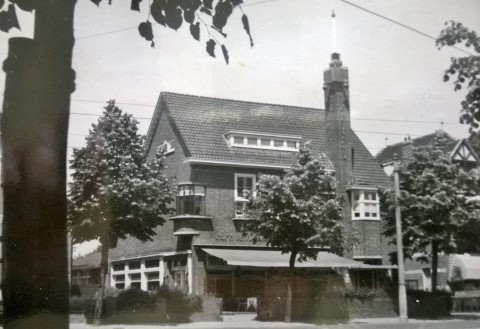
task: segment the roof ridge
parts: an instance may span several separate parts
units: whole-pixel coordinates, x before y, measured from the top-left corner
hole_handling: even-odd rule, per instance
[[[403,141],[402,141],[392,144],[386,146],[379,151],[375,157],[385,150],[389,148],[394,147],[406,142],[404,139]],[[427,137],[434,136],[438,133],[437,132],[436,130],[435,132],[417,137],[409,140],[412,141],[412,142],[416,140],[422,139]],[[461,139],[457,139],[453,138],[450,134],[449,135],[446,131],[440,130],[447,135],[447,137],[453,140],[452,143],[455,143],[459,141]]]
[[[167,94],[172,95],[176,95],[193,97],[201,99],[220,100],[237,102],[249,104],[265,105],[278,106],[294,108],[300,109],[315,110],[320,110],[325,111],[325,109],[321,108],[310,107],[290,105],[274,103],[269,103],[257,101],[250,101],[235,99],[219,97],[214,97],[197,95],[181,93],[175,92],[163,91],[160,93],[160,97]]]

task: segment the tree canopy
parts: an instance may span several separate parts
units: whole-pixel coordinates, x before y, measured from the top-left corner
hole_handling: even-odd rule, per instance
[[[446,23],[447,27],[442,31],[436,41],[437,46],[440,48],[447,46],[463,45],[468,48],[473,50],[475,54],[464,57],[452,57],[450,66],[445,72],[444,81],[452,80],[455,92],[464,88],[468,90],[465,98],[461,103],[461,111],[460,122],[470,125],[470,132],[479,129],[480,119],[480,39],[476,32],[464,26],[462,23],[451,21]]]
[[[330,247],[334,250],[340,251],[344,245],[344,226],[342,222],[342,206],[336,194],[336,181],[333,173],[325,169],[324,162],[320,156],[314,157],[307,146],[300,149],[295,162],[291,168],[287,169],[282,177],[274,175],[260,175],[257,185],[256,195],[250,195],[247,216],[253,220],[246,226],[246,230],[252,235],[254,243],[259,240],[265,242],[268,246],[280,249],[282,253],[290,253],[289,266],[290,272],[294,271],[296,260],[304,261],[310,258],[316,259],[320,247]],[[292,272],[287,282],[287,291],[285,321],[290,323],[292,304]]]
[[[70,168],[74,170],[68,193],[68,216],[70,221],[72,237],[74,243],[98,239],[101,244],[101,285],[95,311],[95,323],[99,325],[102,312],[102,302],[105,287],[109,248],[115,246],[119,238],[124,239],[129,235],[143,241],[150,240],[155,236],[154,228],[164,223],[163,216],[174,211],[168,206],[174,201],[170,180],[163,175],[163,151],[159,150],[152,161],[147,161],[144,152],[144,137],[138,134],[138,123],[130,114],[125,114],[115,105],[115,101],[109,101],[97,124],[93,125],[86,139],[86,147],[75,149]]]
[[[480,209],[480,204],[473,199],[480,192],[478,172],[465,172],[458,164],[451,161],[444,138],[440,134],[433,144],[422,147],[415,148],[411,158],[401,164],[399,168],[400,190],[401,194],[399,201],[401,209],[404,252],[406,257],[411,258],[416,252],[425,256],[420,260],[426,261],[430,255],[432,259],[432,289],[435,289],[436,277],[436,258],[440,252],[448,253],[463,252],[468,244],[471,244],[466,233],[467,224],[480,219],[474,216],[474,209]],[[380,195],[382,216],[385,222],[386,228],[384,234],[388,237],[395,237],[395,196],[393,190],[381,190]]]
[[[147,162],[144,152],[144,137],[138,134],[137,122],[130,114],[123,114],[113,101],[109,101],[97,124],[93,125],[86,139],[86,146],[74,151],[70,167],[73,171],[68,193],[69,203],[68,214],[71,224],[74,242],[81,242],[99,238],[101,243],[115,243],[118,238],[125,238],[128,234],[144,241],[151,239],[155,233],[153,229],[164,222],[162,215],[168,214],[173,210],[168,206],[173,200],[172,190],[170,182],[163,174],[163,153],[159,151],[153,161]]]
[[[260,175],[256,195],[252,195],[250,199],[248,217],[254,219],[248,229],[256,241],[260,240],[272,247],[281,249],[283,253],[290,253],[293,257],[298,256],[298,260],[303,261],[309,258],[316,258],[318,250],[313,247],[324,246],[343,246],[344,228],[342,221],[342,207],[336,195],[336,181],[334,175],[325,169],[322,158],[313,156],[308,148],[301,148],[296,161],[290,169],[286,170],[283,177],[272,175]]]

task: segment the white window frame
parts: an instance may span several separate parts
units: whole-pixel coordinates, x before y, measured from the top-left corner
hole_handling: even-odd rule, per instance
[[[241,216],[237,215],[237,203],[242,203],[243,205],[243,209],[245,209],[247,202],[248,204],[248,199],[237,195],[238,182],[238,178],[240,177],[247,178],[252,178],[252,191],[255,196],[256,192],[256,176],[255,174],[251,174],[235,173],[234,176],[234,214],[235,212],[234,218],[238,218],[242,219],[247,218],[242,215]]]
[[[174,152],[175,148],[175,140],[173,139],[169,139],[171,140],[166,140],[159,146],[164,149],[164,154],[166,155]]]
[[[301,136],[292,136],[271,134],[259,133],[244,132],[238,131],[231,131],[224,135],[226,140],[230,147],[250,148],[262,149],[277,150],[294,152],[298,152],[300,148]],[[247,139],[256,139],[256,143],[249,144]],[[282,146],[275,146],[275,141],[282,141]],[[270,141],[268,145],[263,145],[261,140],[266,140]],[[289,142],[294,143],[295,147],[288,147]],[[238,139],[242,139],[242,142],[236,143],[235,141],[236,137]]]
[[[351,208],[352,220],[372,220],[376,221],[381,220],[380,215],[380,206],[379,197],[377,189],[363,189],[357,188],[359,189],[351,189],[351,204],[352,204]],[[369,217],[365,216],[366,210],[365,205],[375,205],[377,217],[373,217],[369,216]],[[365,193],[375,193],[375,200],[365,200]],[[355,203],[358,202],[360,213],[360,217],[355,217]],[[355,193],[359,193],[359,200],[355,201]]]

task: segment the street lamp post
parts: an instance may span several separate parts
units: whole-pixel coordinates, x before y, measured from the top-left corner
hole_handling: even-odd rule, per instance
[[[399,177],[399,168],[398,157],[396,152],[393,157],[394,167],[394,176],[395,198],[395,207],[396,229],[397,253],[398,273],[399,297],[399,322],[408,322],[407,307],[407,303],[405,281],[404,265],[403,244],[402,238],[401,217],[401,211],[399,203],[400,194]]]

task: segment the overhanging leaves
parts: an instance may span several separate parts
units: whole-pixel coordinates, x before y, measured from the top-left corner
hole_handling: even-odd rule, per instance
[[[154,43],[153,40],[154,36],[153,35],[152,24],[148,21],[140,23],[138,30],[141,36],[147,40],[152,42],[152,47],[154,47]]]
[[[242,22],[244,29],[248,35],[250,40],[251,47],[255,46],[254,45],[250,30],[248,18],[245,14],[243,14],[241,20],[242,18]]]
[[[222,45],[221,47],[223,55],[227,65],[228,65],[229,61],[229,57],[227,49],[225,46],[226,45]]]
[[[131,0],[131,10],[138,11],[140,11],[140,2],[143,0]]]
[[[470,126],[470,132],[478,129],[480,120],[480,38],[475,31],[469,29],[459,22],[450,21],[446,23],[447,27],[442,31],[436,41],[437,45],[439,49],[445,46],[454,46],[458,44],[462,44],[466,47],[473,50],[477,55],[462,57],[452,57],[450,66],[445,72],[443,80],[453,82],[455,92],[464,88],[468,90],[465,98],[461,103],[461,111],[460,122]]]
[[[195,24],[190,24],[190,32],[193,38],[198,41],[200,40],[200,23],[198,22]]]
[[[30,12],[34,10],[35,8],[35,0],[10,0],[10,2],[16,4],[21,10]],[[3,2],[3,1],[4,0],[0,1]],[[0,7],[1,9],[1,4]]]
[[[219,0],[219,1],[215,7],[215,13],[212,19],[213,24],[218,30],[222,31],[223,28],[226,24],[228,18],[231,14],[233,11],[233,6],[230,1],[226,0]]]
[[[4,11],[0,12],[0,30],[4,32],[8,32],[11,28],[15,28],[20,29],[14,5],[10,4],[7,11]]]
[[[212,57],[215,57],[215,49],[216,43],[213,39],[209,39],[206,44],[206,50],[208,54]]]

